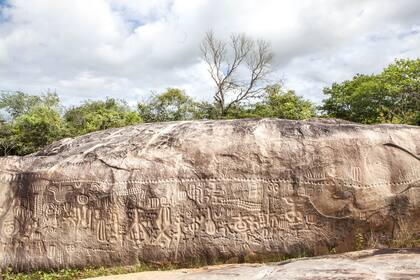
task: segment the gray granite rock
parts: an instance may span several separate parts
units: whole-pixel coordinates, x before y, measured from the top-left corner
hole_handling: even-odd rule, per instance
[[[258,120],[200,121],[146,124],[97,132],[72,139],[64,139],[30,156],[0,158],[0,267],[12,267],[16,270],[28,270],[95,265],[133,264],[139,261],[188,263],[193,262],[210,263],[236,257],[238,261],[275,258],[282,255],[317,254],[346,251],[367,246],[388,246],[394,239],[403,242],[420,234],[420,127],[397,125],[368,126],[328,120],[298,121],[263,119]]]
[[[341,280],[345,279],[360,280],[383,280],[381,279],[397,280],[420,279],[420,250],[369,250],[326,257],[316,258],[308,258],[293,260],[285,262],[264,264],[237,264],[213,266],[194,269],[186,269],[170,271],[158,271],[135,273],[123,275],[116,275],[104,277],[90,278],[92,280],[153,280],[157,279],[162,280],[279,280],[323,280],[327,279],[332,280]]]

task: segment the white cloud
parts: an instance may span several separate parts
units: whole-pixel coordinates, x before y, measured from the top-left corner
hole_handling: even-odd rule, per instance
[[[284,78],[286,86],[295,90],[300,94],[317,101],[322,100],[322,88],[334,82],[350,78],[357,73],[370,73],[378,71],[396,58],[405,57],[418,58],[420,53],[420,2],[416,0],[355,0],[351,1],[329,0],[312,1],[242,0],[172,0],[78,0],[68,1],[46,0],[9,0],[6,6],[1,6],[0,33],[0,89],[11,90],[22,90],[34,94],[51,89],[57,90],[66,104],[76,104],[84,99],[102,98],[106,96],[121,97],[133,102],[149,94],[151,90],[159,91],[171,86],[183,87],[189,94],[201,99],[211,99],[212,86],[204,64],[200,61],[199,44],[205,32],[212,28],[219,37],[226,38],[231,32],[242,32],[254,37],[265,39],[271,43],[275,54],[275,69],[279,78]]]

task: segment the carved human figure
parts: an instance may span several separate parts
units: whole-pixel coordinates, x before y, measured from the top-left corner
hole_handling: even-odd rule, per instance
[[[184,236],[185,238],[185,234],[183,234],[182,229],[182,224],[180,216],[178,215],[175,219],[175,233],[173,239],[174,237],[175,249],[175,261],[177,261],[178,254],[180,241]]]
[[[96,230],[97,240],[100,242],[105,242],[107,241],[106,224],[105,219],[102,217],[101,212],[100,210],[96,209],[94,213],[95,213],[94,215],[96,222]]]
[[[132,214],[132,222],[129,228],[129,236],[131,240],[135,241],[135,242],[137,246],[141,246],[141,242],[143,241],[147,243],[150,241],[150,235],[143,225],[139,220],[139,216],[138,209],[133,209]]]
[[[120,239],[119,224],[118,214],[116,213],[112,213],[111,230],[111,241],[114,242]]]
[[[81,237],[80,231],[79,230],[77,216],[76,211],[77,213],[76,208],[71,208],[69,212],[68,210],[68,216],[65,217],[63,225],[64,225],[68,232],[71,232],[71,236],[73,237],[75,241],[80,241]]]
[[[82,228],[86,228],[89,227],[90,214],[90,210],[89,210],[87,205],[89,200],[88,196],[83,194],[79,194],[76,198],[78,205],[76,209],[77,217],[77,225]]]
[[[47,219],[46,221],[47,227],[50,231],[54,231],[58,226],[58,222],[57,217],[60,213],[60,208],[54,203],[49,203],[45,205],[45,214]]]
[[[168,247],[171,241],[171,239],[167,232],[168,231],[170,226],[171,226],[171,209],[167,206],[165,206],[160,208],[156,223],[159,229],[159,232],[154,242],[156,245],[160,245],[162,247]]]
[[[31,235],[30,238],[32,242],[31,251],[31,255],[42,256],[44,255],[45,251],[43,236],[40,230],[39,223],[37,222],[35,222],[34,226],[34,230],[33,230]]]
[[[166,230],[171,224],[171,210],[169,207],[165,206],[160,208],[158,216],[157,221],[158,228],[162,231]]]
[[[216,225],[214,221],[212,216],[212,212],[210,208],[207,208],[207,215],[205,225],[205,232],[209,235],[214,235],[216,232]]]

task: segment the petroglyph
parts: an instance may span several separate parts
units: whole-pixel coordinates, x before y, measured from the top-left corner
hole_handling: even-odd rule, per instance
[[[336,246],[349,250],[354,248],[354,229],[362,230],[366,237],[387,244],[396,233],[389,228],[404,228],[402,223],[410,223],[409,229],[414,234],[420,233],[420,221],[416,218],[420,210],[420,163],[417,156],[419,148],[415,139],[420,138],[420,128],[407,126],[367,126],[348,124],[327,124],[320,122],[300,122],[277,120],[242,120],[238,121],[212,121],[141,125],[136,127],[100,132],[68,140],[65,149],[59,149],[55,146],[25,158],[0,158],[0,266],[23,270],[77,266],[127,264],[139,261],[170,262],[212,261],[251,254],[297,254],[303,250],[317,254]],[[177,139],[176,144],[166,142],[168,138]],[[391,135],[395,144],[388,144]]]

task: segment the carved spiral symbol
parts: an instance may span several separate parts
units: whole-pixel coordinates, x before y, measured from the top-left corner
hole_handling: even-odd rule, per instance
[[[2,229],[3,227],[3,234],[7,237],[12,237],[14,234],[16,229],[14,223],[15,222],[6,222],[5,224],[4,222]]]
[[[77,198],[77,202],[81,205],[85,205],[87,204],[89,199],[88,196],[84,195],[78,195]]]

